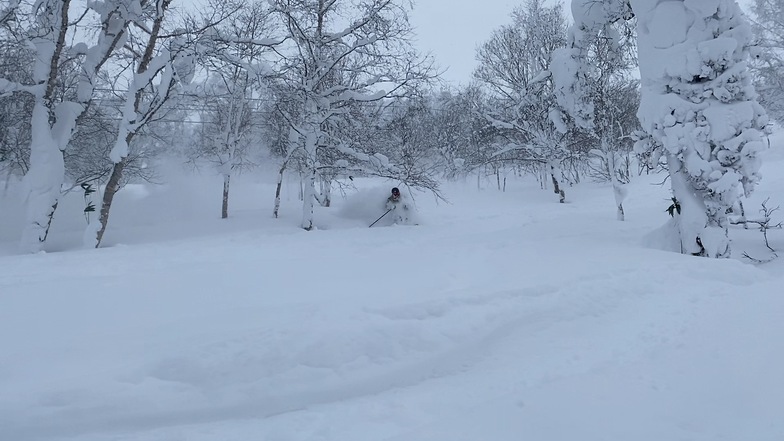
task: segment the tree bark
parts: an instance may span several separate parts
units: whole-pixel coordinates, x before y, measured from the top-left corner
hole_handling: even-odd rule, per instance
[[[118,152],[115,157],[116,146],[109,155],[115,161],[103,196],[100,214],[100,225],[97,231],[95,248],[99,248],[108,223],[110,211],[114,196],[119,189],[123,173],[128,161],[126,153]],[[163,0],[155,18],[145,49],[144,54],[136,71],[135,76],[146,72],[155,55],[154,49],[157,44],[164,18],[164,14],[172,0]],[[129,90],[129,93],[133,92],[133,116],[129,115],[126,108],[123,113],[123,119],[120,123],[121,128],[117,138],[124,141],[126,149],[130,149],[130,145],[137,132],[138,128],[131,130],[123,129],[123,124],[130,124],[130,121],[140,118],[139,111],[141,104],[143,92],[143,86],[134,90]],[[160,87],[172,87],[174,84],[161,84]],[[125,100],[130,100],[130,94]]]
[[[110,211],[114,196],[119,190],[124,169],[127,163],[126,158],[124,158],[119,162],[114,164],[110,177],[103,195],[99,219],[100,227],[96,234],[96,239],[95,248],[99,247],[107,227]]]
[[[738,201],[738,205],[740,210],[741,216],[743,220],[744,229],[748,229],[749,228],[748,223],[746,220],[745,209],[742,201]]]
[[[552,184],[553,182],[554,193],[559,195],[559,202],[561,203],[565,203],[565,194],[564,190],[561,189],[558,181],[554,174],[551,174]]]
[[[316,199],[316,190],[315,186],[316,178],[316,170],[309,166],[310,170],[305,170],[307,174],[305,178],[303,197],[303,213],[302,228],[308,231],[313,230],[314,210]]]
[[[282,185],[284,174],[287,164],[285,162],[281,167],[279,171],[276,188],[273,214],[274,218],[279,218],[279,212],[281,200],[281,193]]]
[[[228,216],[228,211],[229,193],[231,174],[225,174],[224,177],[223,191],[222,206],[222,210],[221,215],[222,219],[226,219]]]

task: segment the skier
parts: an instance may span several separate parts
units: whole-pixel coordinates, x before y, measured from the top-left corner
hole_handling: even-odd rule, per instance
[[[408,204],[404,201],[398,188],[394,187],[391,191],[391,195],[387,198],[386,208],[392,211],[394,223],[398,223],[407,224],[409,221],[409,209]]]

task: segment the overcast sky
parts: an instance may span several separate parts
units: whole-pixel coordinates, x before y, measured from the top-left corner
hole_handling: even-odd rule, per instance
[[[449,69],[442,75],[447,81],[467,84],[475,65],[474,59],[476,47],[489,38],[492,30],[509,21],[509,16],[514,6],[523,1],[497,0],[417,0],[412,16],[412,21],[419,37],[419,49],[425,52],[431,52],[442,69]]]
[[[470,80],[471,73],[476,65],[475,58],[476,47],[488,39],[492,31],[502,25],[511,21],[509,16],[514,6],[522,4],[524,0],[417,0],[411,17],[419,37],[418,46],[422,52],[431,52],[440,67],[447,70],[443,75],[444,79],[454,84],[467,84]],[[561,1],[569,15],[571,0]],[[751,0],[741,0],[740,3],[744,10]],[[558,0],[550,0],[554,3]]]

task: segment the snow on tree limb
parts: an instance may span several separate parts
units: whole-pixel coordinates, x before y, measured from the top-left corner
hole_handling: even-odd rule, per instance
[[[628,0],[572,0],[571,7],[574,24],[570,27],[567,46],[556,50],[553,55],[552,71],[557,103],[561,110],[571,116],[579,127],[591,129],[593,125],[593,104],[588,93],[589,76],[592,69],[589,63],[588,51],[590,46],[600,33],[609,29],[611,24],[621,20],[630,20],[634,15]]]
[[[729,257],[726,211],[737,199],[739,185],[748,194],[759,179],[759,153],[762,149],[767,117],[757,102],[747,69],[751,32],[735,0],[635,0],[623,1],[573,0],[572,5],[575,22],[567,55],[561,54],[564,75],[554,74],[561,84],[562,97],[558,103],[579,122],[587,113],[582,76],[587,70],[584,39],[595,34],[614,20],[627,19],[635,15],[638,22],[638,46],[642,93],[638,117],[647,136],[639,136],[634,149],[649,158],[666,157],[674,194],[682,209],[678,219],[682,252],[713,257]]]

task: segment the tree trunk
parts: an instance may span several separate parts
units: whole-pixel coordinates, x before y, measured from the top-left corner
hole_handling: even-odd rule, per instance
[[[279,211],[281,200],[281,192],[284,173],[287,164],[285,162],[281,167],[279,171],[276,188],[274,206],[273,214],[274,218],[279,218]]]
[[[749,228],[747,220],[746,221],[745,209],[742,201],[738,201],[738,205],[740,210],[742,220],[743,220],[744,229],[748,229]]]
[[[681,253],[698,256],[718,258],[728,258],[730,254],[726,210],[719,212],[715,206],[711,206],[694,187],[680,159],[674,155],[668,155],[668,162],[673,193],[679,204],[681,212],[678,218],[678,227],[681,245]]]
[[[96,234],[95,248],[99,247],[107,227],[110,211],[114,196],[120,188],[120,184],[125,166],[128,163],[125,157],[119,162],[113,165],[110,177],[103,195],[99,220],[100,226]]]
[[[331,190],[332,182],[326,178],[322,177],[320,181],[321,193],[320,204],[324,207],[330,207],[331,203]]]
[[[674,217],[676,222],[680,244],[680,253],[698,256],[704,256],[705,252],[700,235],[707,225],[707,218],[704,203],[693,190],[680,161],[675,155],[668,155],[667,159],[673,195],[680,208]]]
[[[572,167],[574,174],[574,180],[573,184],[579,184],[580,182],[580,173],[576,163],[572,163],[571,167]]]
[[[565,193],[563,189],[562,190],[555,175],[556,174],[551,174],[552,184],[553,182],[554,193],[559,195],[559,202],[564,204],[565,200]]]
[[[145,50],[126,94],[122,117],[117,137],[117,142],[110,152],[109,157],[114,163],[102,200],[100,215],[100,224],[97,228],[95,248],[99,248],[108,223],[109,215],[114,196],[119,189],[123,173],[128,161],[127,156],[130,149],[130,145],[137,133],[138,127],[129,128],[141,117],[140,110],[143,95],[144,85],[137,84],[138,78],[146,72],[155,55],[155,49],[159,36],[164,18],[164,14],[172,0],[163,0],[156,12],[152,28],[148,38]],[[167,87],[171,90],[174,85],[173,77],[167,84],[161,83],[160,87]],[[85,235],[90,234],[94,227],[88,225]],[[148,109],[147,117],[155,114],[154,110]]]
[[[604,154],[608,155],[613,161],[605,161],[608,165],[609,174],[612,184],[614,196],[617,208],[617,220],[621,221],[625,221],[625,215],[623,207],[623,201],[625,200],[626,190],[623,183],[618,178],[617,157],[615,151],[609,151]]]
[[[41,240],[42,243],[45,242],[48,236],[51,226],[52,225],[53,217],[58,207],[59,203],[59,197],[54,203],[51,208],[51,211],[49,212],[46,226],[43,238]]]
[[[312,167],[306,171],[307,175],[304,180],[303,203],[303,211],[302,228],[308,231],[312,230],[314,218],[314,209],[316,201],[316,170]]]
[[[223,192],[222,205],[221,218],[225,220],[228,216],[228,208],[229,196],[230,182],[231,174],[225,174],[224,177]]]
[[[48,122],[48,110],[42,98],[38,98],[33,109],[33,117],[31,121],[32,137],[30,156],[30,168],[24,178],[25,185],[28,191],[26,212],[27,222],[22,235],[22,246],[25,251],[34,252],[41,251],[47,238],[54,214],[59,202],[65,170],[63,153],[52,136],[52,132]]]

